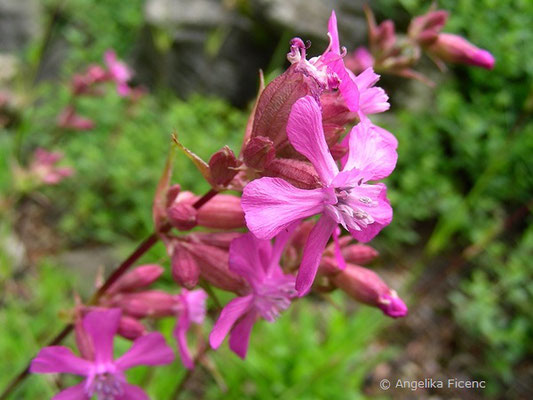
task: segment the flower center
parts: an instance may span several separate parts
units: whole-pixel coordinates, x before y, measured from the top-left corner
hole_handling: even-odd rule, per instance
[[[114,374],[109,373],[105,372],[96,375],[88,391],[89,396],[96,396],[98,400],[115,400],[124,394],[121,383]]]
[[[363,195],[357,190],[358,186],[353,187],[345,187],[335,188],[335,194],[337,198],[337,204],[333,205],[328,205],[326,209],[331,217],[336,220],[336,222],[342,225],[345,229],[349,229],[359,231],[365,228],[369,225],[375,222],[373,217],[369,214],[368,209],[377,206],[377,202],[369,197]]]
[[[263,318],[270,322],[275,321],[281,312],[288,308],[290,306],[291,298],[297,295],[295,288],[295,281],[293,276],[285,275],[286,276],[276,278],[270,277],[265,280],[255,294],[255,306]]]

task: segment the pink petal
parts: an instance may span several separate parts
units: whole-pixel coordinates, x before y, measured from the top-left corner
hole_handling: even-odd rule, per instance
[[[30,372],[35,373],[69,373],[78,375],[87,376],[93,364],[90,361],[80,358],[73,354],[71,350],[62,346],[51,346],[43,348],[31,362]]]
[[[149,397],[140,387],[133,385],[128,384],[123,382],[122,387],[124,391],[124,394],[116,399],[117,400],[149,400]]]
[[[291,109],[287,125],[287,134],[290,142],[298,152],[305,156],[314,166],[323,183],[329,184],[338,171],[337,165],[335,163],[326,143],[322,123],[321,111],[317,102],[312,96],[305,96],[296,101]]]
[[[193,369],[194,364],[188,345],[187,341],[186,334],[190,326],[190,321],[186,313],[182,313],[179,318],[173,333],[178,345],[179,354],[183,364],[187,369]]]
[[[294,221],[289,227],[282,231],[276,236],[272,250],[270,261],[268,268],[267,274],[271,273],[277,267],[279,268],[280,259],[287,243],[298,226],[300,225],[301,221]]]
[[[258,285],[264,280],[266,271],[263,267],[263,262],[270,259],[271,246],[270,241],[257,239],[251,232],[232,240],[229,251],[229,269],[239,275],[245,278],[253,286]],[[261,247],[269,247],[261,252]]]
[[[324,214],[317,222],[311,231],[303,251],[303,258],[297,275],[295,287],[300,297],[306,294],[312,286],[322,255],[328,241],[337,225],[336,221]]]
[[[330,18],[328,22],[328,32],[330,39],[330,47],[333,52],[337,54],[340,54],[340,45],[338,32],[336,15],[334,10],[333,9]]]
[[[187,310],[187,314],[189,319],[193,322],[197,324],[203,323],[206,313],[206,300],[208,296],[204,290],[200,289],[189,291],[182,289],[182,292],[185,299]]]
[[[348,171],[354,169],[361,171],[365,182],[369,180],[378,180],[387,177],[395,169],[397,158],[397,153],[394,147],[389,144],[382,136],[373,129],[372,125],[365,122],[360,122],[350,131],[349,146],[349,155],[343,171]]]
[[[113,340],[114,336],[118,330],[121,314],[121,310],[116,308],[103,311],[94,311],[87,314],[83,321],[83,326],[92,339],[94,347],[95,361],[97,363],[110,363],[113,359]]]
[[[241,318],[235,325],[231,332],[230,336],[229,345],[230,349],[243,359],[246,357],[251,331],[255,322],[257,318],[257,313],[254,311],[250,311]]]
[[[385,141],[395,149],[397,149],[398,145],[398,141],[394,135],[390,132],[381,127],[378,126],[371,123],[374,130],[382,136]]]
[[[215,349],[220,346],[236,321],[242,316],[249,311],[253,301],[253,295],[249,295],[244,297],[238,297],[230,301],[223,309],[210,334],[209,339],[211,347]]]
[[[135,340],[131,348],[115,362],[117,369],[123,371],[138,365],[149,365],[151,366],[169,364],[174,360],[174,354],[172,349],[167,345],[164,337],[159,332],[154,332],[141,337]]]
[[[282,179],[264,177],[250,182],[244,189],[241,202],[245,215],[246,222],[249,229],[260,239],[271,239],[293,222],[319,213],[323,210],[324,194],[322,189],[304,190],[293,186]]]
[[[86,392],[85,387],[85,381],[79,384],[66,389],[60,392],[53,397],[52,400],[90,400],[90,399]]]
[[[363,206],[362,204],[358,204],[359,208],[371,215],[374,220],[374,222],[363,229],[359,231],[353,230],[350,229],[350,232],[355,239],[365,243],[371,240],[386,226],[392,221],[393,211],[386,196],[387,187],[381,183],[373,185],[361,185],[358,192],[360,196],[368,197],[377,202],[377,205],[373,206]]]

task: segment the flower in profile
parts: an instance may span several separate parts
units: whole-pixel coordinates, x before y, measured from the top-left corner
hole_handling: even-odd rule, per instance
[[[353,128],[350,135],[349,152],[341,172],[328,149],[324,136],[321,113],[318,103],[309,95],[297,101],[292,108],[287,127],[288,138],[295,149],[303,155],[312,163],[320,177],[322,187],[309,190],[298,189],[280,178],[263,178],[252,181],[244,188],[242,202],[248,228],[260,239],[270,239],[296,221],[321,213],[320,218],[311,231],[303,251],[303,257],[296,281],[296,287],[301,297],[310,289],[317,271],[322,253],[329,239],[339,224],[349,231],[353,237],[362,242],[368,242],[384,227],[392,221],[392,209],[386,197],[386,187],[383,183],[369,184],[368,182],[382,179],[388,176],[395,168],[397,157],[395,147],[369,124],[363,121]]]
[[[353,79],[353,74],[345,67],[343,59],[345,53],[345,49],[341,52],[337,24],[336,14],[333,10],[328,23],[328,34],[330,41],[329,45],[322,55],[308,60],[306,58],[306,46],[301,39],[296,38],[291,41],[291,50],[287,57],[292,64],[298,64],[298,68],[306,75],[313,77],[324,91],[338,88],[349,110],[353,112],[358,111],[359,105],[359,94],[357,86]]]
[[[120,96],[125,97],[129,95],[131,91],[131,89],[128,84],[128,82],[131,78],[133,74],[128,66],[123,62],[117,59],[116,53],[112,50],[107,50],[104,55],[104,60],[107,67],[112,78],[115,82],[117,86],[117,91]]]
[[[57,184],[65,178],[70,177],[75,171],[69,167],[59,167],[55,165],[63,158],[63,154],[59,152],[50,152],[42,148],[39,148],[35,150],[32,161],[29,168],[30,174],[41,183],[49,185],[53,185]]]
[[[278,235],[272,247],[270,241],[257,239],[251,232],[231,241],[229,258],[230,270],[244,277],[250,286],[249,293],[244,296],[235,298],[224,307],[210,335],[210,343],[213,348],[218,348],[228,334],[230,334],[229,347],[244,360],[247,352],[250,334],[254,323],[260,317],[270,322],[274,321],[282,311],[289,307],[291,300],[296,294],[295,287],[295,277],[289,274],[284,274],[279,264],[283,249],[292,231],[291,226]]]
[[[206,300],[208,296],[204,290],[200,289],[189,291],[183,288],[178,298],[178,320],[174,330],[174,335],[178,344],[178,348],[181,359],[185,367],[189,369],[193,369],[194,365],[187,343],[186,334],[190,327],[191,323],[202,324],[205,318],[206,312]]]
[[[147,365],[151,366],[167,364],[173,361],[174,357],[172,349],[168,346],[160,333],[150,333],[135,340],[129,351],[117,359],[113,361],[113,339],[118,330],[121,313],[120,309],[110,309],[103,311],[94,311],[87,314],[83,320],[83,327],[92,341],[94,356],[91,360],[78,357],[72,353],[70,349],[62,346],[52,346],[43,348],[32,361],[29,372],[36,373],[69,373],[86,377],[84,381],[55,395],[52,400],[90,400],[94,395],[99,400],[145,400],[149,398],[141,388],[127,383],[124,371],[138,365]]]

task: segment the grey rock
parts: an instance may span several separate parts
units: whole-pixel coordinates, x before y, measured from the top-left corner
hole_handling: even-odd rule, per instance
[[[0,51],[15,51],[27,44],[29,40],[39,35],[41,31],[41,19],[39,3],[37,0],[0,0]]]

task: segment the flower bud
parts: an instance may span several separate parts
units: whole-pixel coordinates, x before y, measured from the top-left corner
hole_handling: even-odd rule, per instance
[[[196,233],[188,235],[189,241],[195,243],[201,243],[216,247],[225,250],[229,250],[230,245],[233,240],[243,234],[239,232],[217,232],[215,233]]]
[[[197,210],[192,205],[200,198],[191,192],[186,191],[179,194],[167,211],[169,219],[172,225],[182,230],[190,229],[196,225],[216,229],[234,229],[241,228],[245,226],[244,212],[241,206],[240,197],[226,194],[218,194]],[[194,222],[191,216],[195,217]]]
[[[229,257],[228,252],[216,247],[200,243],[181,243],[194,257],[200,269],[200,273],[201,277],[213,285],[224,290],[238,293],[242,293],[246,290],[247,286],[244,280],[239,276],[229,270],[228,261]]]
[[[171,265],[172,275],[174,279],[179,285],[189,289],[194,288],[198,283],[200,272],[199,266],[193,256],[189,252],[186,247],[180,245],[177,241],[172,251]]]
[[[494,57],[488,51],[478,48],[463,38],[457,35],[445,33],[441,33],[433,44],[426,50],[431,54],[446,62],[467,64],[477,66],[488,69],[492,69],[494,65]]]
[[[232,180],[238,172],[237,168],[243,163],[236,158],[234,153],[228,146],[224,146],[223,148],[212,155],[209,161],[209,166],[211,177],[211,184],[215,186],[227,186]]]
[[[164,271],[164,268],[158,265],[152,264],[137,267],[121,277],[108,289],[107,294],[114,294],[120,292],[124,292],[133,291],[150,285],[158,279]]]
[[[397,295],[395,291],[391,290],[379,276],[374,272],[366,268],[351,264],[348,264],[346,269],[342,270],[331,278],[332,283],[353,298],[363,303],[380,308],[386,315],[395,318],[402,317],[407,315],[407,308],[403,302]]]
[[[317,90],[316,86],[316,82],[297,71],[298,64],[293,64],[289,69],[269,83],[260,95],[255,112],[251,138],[261,136],[270,139],[276,148],[281,143],[287,141],[286,127],[289,115],[293,104],[300,98]]]
[[[244,148],[243,153],[243,158],[246,165],[259,171],[261,171],[275,158],[275,150],[272,141],[268,138],[261,136],[257,136],[250,139]]]
[[[347,56],[344,60],[346,68],[347,68],[356,74],[358,74],[362,72],[368,68],[374,66],[374,59],[372,55],[367,48],[363,47],[358,47],[354,52]]]
[[[409,37],[423,45],[429,45],[437,39],[438,35],[446,23],[449,15],[447,11],[441,10],[431,11],[423,15],[413,18],[409,26],[408,31]]]
[[[153,317],[159,317],[170,316],[175,313],[176,303],[174,296],[162,291],[155,290],[134,293],[120,294],[115,296],[111,299],[111,303],[115,306],[120,308],[127,314],[136,318]]]
[[[180,185],[179,184],[175,184],[171,186],[167,189],[166,196],[166,204],[167,208],[171,206],[174,202],[180,193],[181,189]]]
[[[320,186],[320,180],[313,166],[307,162],[293,159],[275,159],[264,169],[262,176],[279,177],[299,188],[306,189],[314,189]]]
[[[375,37],[373,38],[373,42],[376,48],[381,54],[386,55],[390,53],[393,49],[396,42],[395,28],[393,20],[384,20],[381,24],[377,26]]]
[[[134,318],[127,316],[123,315],[120,320],[118,330],[118,334],[123,337],[130,340],[134,340],[146,334],[146,328],[141,322]]]
[[[241,228],[245,226],[244,212],[241,206],[241,199],[237,196],[225,194],[218,194],[215,197],[198,209],[197,217],[198,225],[215,229],[224,229],[224,230]]]
[[[185,231],[194,228],[198,224],[197,220],[197,216],[198,212],[192,205],[184,202],[176,202],[167,209],[167,213],[168,219],[172,226],[173,226],[179,230]]]
[[[367,245],[359,244],[351,244],[353,245],[346,246],[342,248],[342,253],[345,260],[349,263],[360,265],[368,263],[375,259],[379,254],[375,249]]]

